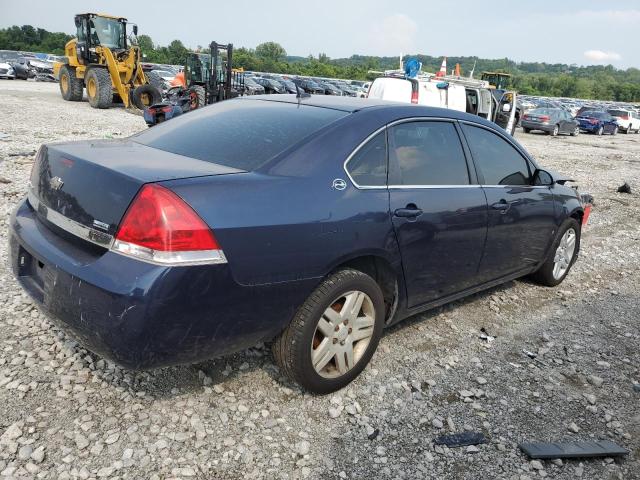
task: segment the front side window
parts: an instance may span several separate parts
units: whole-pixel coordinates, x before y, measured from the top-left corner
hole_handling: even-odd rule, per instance
[[[347,170],[353,181],[359,186],[386,186],[387,180],[387,160],[386,137],[384,130],[378,134],[358,150],[347,163]]]
[[[458,134],[454,125],[449,122],[425,121],[403,123],[389,128],[389,185],[396,185],[435,186],[442,185],[469,185],[469,176],[465,156]]]
[[[507,185],[514,186],[531,184],[529,170],[526,161],[516,148],[496,133],[486,129],[464,124],[463,130],[476,165],[483,176],[485,185]]]

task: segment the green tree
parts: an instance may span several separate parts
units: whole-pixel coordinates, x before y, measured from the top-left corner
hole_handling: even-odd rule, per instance
[[[255,50],[256,55],[260,58],[265,61],[269,61],[273,63],[279,62],[285,58],[287,54],[285,49],[279,44],[275,42],[266,42],[257,46]]]

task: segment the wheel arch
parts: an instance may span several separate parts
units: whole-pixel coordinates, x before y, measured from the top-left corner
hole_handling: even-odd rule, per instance
[[[369,254],[362,254],[343,260],[332,268],[328,275],[340,269],[349,268],[363,272],[373,278],[380,287],[382,291],[386,308],[385,317],[385,325],[390,324],[392,319],[398,308],[400,296],[402,277],[401,273],[395,268],[390,260],[382,255],[367,253]]]

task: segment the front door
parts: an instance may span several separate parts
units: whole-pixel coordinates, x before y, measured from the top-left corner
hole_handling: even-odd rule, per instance
[[[490,129],[463,123],[462,128],[474,161],[488,203],[488,228],[486,245],[480,268],[480,275],[483,281],[488,281],[529,268],[537,264],[544,256],[555,233],[554,212],[554,202],[550,187],[533,185],[532,178],[533,174],[530,163],[513,144],[504,137]]]
[[[408,302],[410,308],[465,289],[477,283],[478,270],[484,246],[487,226],[487,207],[484,192],[475,182],[475,174],[471,173],[461,143],[458,128],[454,122],[442,121],[409,121],[392,126],[388,129],[390,210],[397,239],[401,252]]]

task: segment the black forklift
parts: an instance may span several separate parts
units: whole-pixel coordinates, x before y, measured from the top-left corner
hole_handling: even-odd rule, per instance
[[[233,45],[211,42],[208,53],[189,53],[184,70],[184,84],[167,89],[164,102],[145,109],[145,121],[151,126],[192,110],[224,100],[244,95],[244,76],[242,71],[233,71]]]

